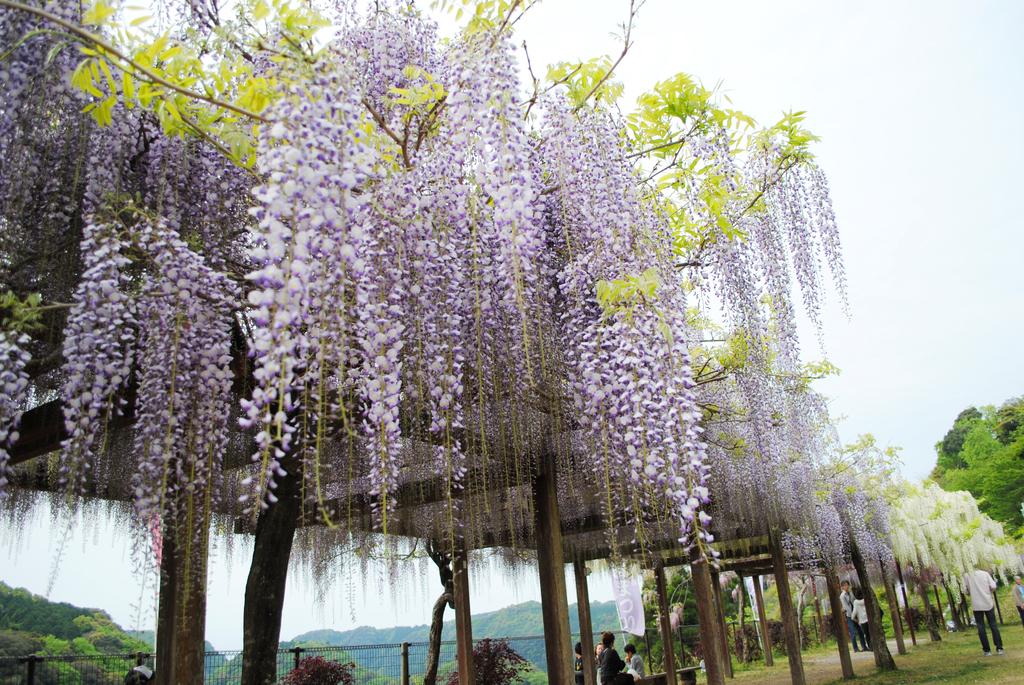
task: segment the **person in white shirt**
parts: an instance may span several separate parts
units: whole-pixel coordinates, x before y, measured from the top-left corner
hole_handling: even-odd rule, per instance
[[[624,650],[626,658],[627,669],[633,671],[634,678],[643,678],[645,675],[643,660],[637,652],[635,647],[631,642],[625,646]]]
[[[992,632],[997,654],[1004,654],[1002,639],[996,622],[993,591],[997,588],[996,582],[990,574],[983,570],[977,568],[966,573],[963,579],[964,591],[971,599],[971,605],[983,651],[986,656],[992,655],[985,627],[986,619]]]
[[[854,601],[853,594],[850,588],[850,583],[847,579],[841,582],[841,589],[840,600],[854,652],[859,652],[856,634],[857,635],[859,631],[859,624],[855,623],[853,616],[854,610]],[[865,642],[862,634],[860,640],[862,644]]]
[[[866,651],[870,648],[870,636],[867,610],[863,592],[861,588],[854,589],[855,598],[853,603],[854,609],[853,617],[858,626],[858,631],[861,636],[863,649]]]

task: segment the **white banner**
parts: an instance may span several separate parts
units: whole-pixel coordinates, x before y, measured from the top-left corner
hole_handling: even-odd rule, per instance
[[[645,632],[645,617],[639,582],[637,578],[626,576],[621,570],[612,569],[612,583],[620,624],[623,631],[638,636],[643,636]]]
[[[754,582],[753,578],[745,575],[744,580],[746,592],[755,620],[757,619],[758,613]]]

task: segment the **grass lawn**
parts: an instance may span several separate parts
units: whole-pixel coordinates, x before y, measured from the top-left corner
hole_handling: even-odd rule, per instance
[[[1012,614],[1003,613],[1005,617],[1015,619],[1000,627],[1007,655],[987,657],[983,656],[975,629],[960,633],[944,633],[942,643],[929,643],[926,633],[916,648],[908,644],[909,653],[906,657],[896,654],[894,642],[890,641],[890,647],[898,667],[896,672],[882,673],[875,670],[871,653],[854,654],[854,669],[856,676],[855,681],[842,681],[838,657],[834,648],[827,650],[816,649],[803,655],[808,685],[836,685],[846,682],[860,682],[884,685],[902,685],[924,683],[1004,685],[1019,685],[1024,683],[1024,629],[1017,618],[1017,612],[1011,607]],[[773,669],[760,668],[737,672],[733,683],[763,683],[767,685],[784,685],[790,683],[787,659],[777,657]]]

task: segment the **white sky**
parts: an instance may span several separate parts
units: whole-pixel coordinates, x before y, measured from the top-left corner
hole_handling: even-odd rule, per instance
[[[852,317],[848,321],[832,306],[825,315],[825,342],[829,358],[844,372],[819,386],[831,399],[844,441],[871,431],[882,443],[903,446],[905,476],[923,478],[934,464],[934,447],[960,410],[971,404],[995,404],[1024,391],[1024,364],[1021,357],[1024,238],[1019,217],[1024,139],[1020,119],[1024,89],[1024,2],[924,1],[719,0],[698,2],[648,0],[633,34],[637,42],[619,71],[629,101],[656,81],[683,70],[711,85],[722,82],[734,105],[766,123],[788,108],[808,111],[807,125],[823,138],[816,151],[829,177],[845,249]],[[55,600],[104,608],[125,626],[133,626],[139,583],[131,574],[127,538],[98,524],[96,530],[72,532],[50,597]],[[341,586],[326,605],[316,606],[308,583],[292,582],[287,591],[282,639],[314,628],[425,623],[437,589],[433,574],[424,583],[413,573],[409,587],[397,594],[355,579],[355,603]],[[620,46],[609,33],[626,17],[626,0],[547,0],[522,20],[518,36],[527,41],[536,71],[549,62],[618,53]],[[48,530],[45,512],[22,530],[0,529],[0,538],[20,540],[17,552],[0,539],[0,580],[42,594],[46,589],[58,534]],[[217,554],[211,564],[207,638],[221,650],[241,647],[241,606],[249,555],[239,551],[230,563]],[[540,596],[535,582],[525,577],[511,583],[500,571],[483,569],[473,583],[473,611],[484,611]],[[592,599],[610,599],[610,581],[592,579]],[[812,335],[805,335],[808,358],[819,357]]]

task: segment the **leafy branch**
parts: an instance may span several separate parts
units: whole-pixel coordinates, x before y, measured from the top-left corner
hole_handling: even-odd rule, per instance
[[[95,51],[96,55],[105,58],[117,67],[136,78],[145,77],[140,79],[165,88],[191,99],[203,102],[266,124],[269,120],[257,113],[223,100],[218,99],[174,83],[162,77],[154,71],[135,60],[101,37],[44,9],[35,7],[11,0],[0,0],[0,6],[34,15],[60,27]]]

